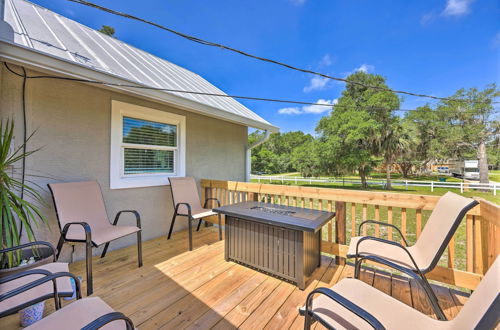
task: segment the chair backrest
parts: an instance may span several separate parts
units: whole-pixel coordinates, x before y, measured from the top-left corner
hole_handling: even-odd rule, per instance
[[[419,238],[412,249],[417,250],[419,255],[418,262],[418,266],[426,272],[434,268],[437,264],[466,213],[479,203],[475,200],[461,196],[451,192],[448,192],[441,197],[429,218]]]
[[[191,207],[193,212],[201,209],[201,205],[197,187],[195,179],[192,177],[179,177],[175,178],[169,178],[170,183],[172,192],[174,207],[179,203],[188,203]],[[188,211],[186,206],[181,205],[178,210],[178,214],[186,214],[187,216]]]
[[[495,261],[486,274],[476,289],[469,298],[457,316],[452,320],[453,324],[452,329],[494,329],[498,323],[500,316],[500,258],[497,257]]]
[[[97,181],[87,181],[83,182],[54,183],[48,185],[52,195],[60,228],[62,230],[65,224],[71,222],[87,222],[91,228],[96,228],[103,227],[110,224],[106,211],[101,189]]]

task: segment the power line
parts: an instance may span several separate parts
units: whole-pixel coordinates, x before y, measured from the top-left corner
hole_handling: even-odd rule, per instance
[[[397,111],[406,112],[416,111],[419,109],[395,109],[383,107],[352,106],[344,105],[320,103],[303,101],[280,99],[248,96],[223,94],[184,90],[173,89],[140,85],[114,83],[102,81],[78,78],[47,75],[41,75],[31,76],[18,73],[8,66],[7,62],[4,62],[5,67],[12,73],[20,77],[28,79],[52,79],[70,81],[99,85],[128,88],[135,88],[139,89],[163,91],[174,93],[179,93],[228,98],[241,99],[271,102],[315,106],[323,106],[333,108],[333,107],[358,109],[373,110]],[[477,113],[472,111],[463,111],[460,113]],[[496,110],[492,112],[496,114]]]
[[[66,0],[68,1],[80,4],[126,18],[142,22],[146,24],[151,25],[179,36],[191,41],[205,45],[227,50],[234,52],[247,57],[270,63],[305,73],[312,74],[325,78],[361,86],[367,88],[383,91],[387,91],[395,93],[444,101],[452,101],[470,103],[500,103],[500,102],[488,102],[449,98],[430,95],[390,89],[385,87],[369,85],[359,82],[349,80],[345,78],[341,78],[306,69],[301,68],[272,59],[254,55],[238,49],[192,36],[175,30],[159,24],[142,18],[101,6],[94,3],[82,0]]]

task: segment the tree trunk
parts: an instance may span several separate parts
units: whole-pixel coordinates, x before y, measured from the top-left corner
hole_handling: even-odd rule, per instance
[[[392,189],[391,174],[392,164],[391,157],[388,157],[388,159],[386,159],[386,189],[388,190]]]
[[[488,164],[486,148],[485,140],[481,138],[478,149],[479,165],[480,183],[489,183],[488,168]]]
[[[361,179],[362,187],[366,189],[368,186],[366,180],[366,173],[364,168],[362,167],[361,166],[358,170]]]

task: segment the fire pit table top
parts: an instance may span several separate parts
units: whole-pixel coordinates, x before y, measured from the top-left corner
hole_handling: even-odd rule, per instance
[[[254,221],[287,228],[305,231],[316,232],[322,228],[325,224],[335,216],[335,212],[331,212],[273,204],[252,201],[248,201],[216,208],[213,211],[226,215],[236,217],[242,217]]]

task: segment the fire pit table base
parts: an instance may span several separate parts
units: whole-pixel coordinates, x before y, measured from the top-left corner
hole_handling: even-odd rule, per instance
[[[301,289],[305,288],[307,280],[316,268],[320,266],[321,260],[320,250],[321,238],[321,230],[315,233],[265,224],[231,216],[227,216],[225,226],[225,261],[233,261],[294,283]]]

